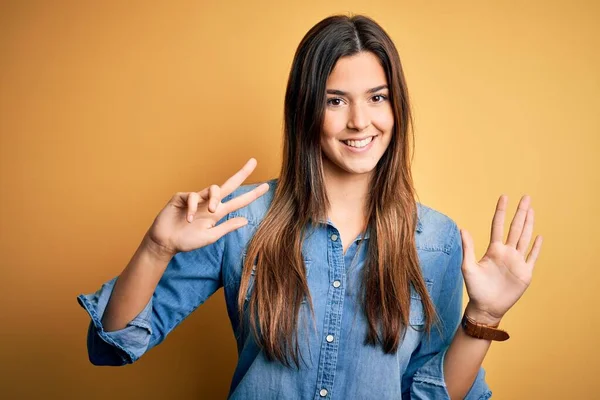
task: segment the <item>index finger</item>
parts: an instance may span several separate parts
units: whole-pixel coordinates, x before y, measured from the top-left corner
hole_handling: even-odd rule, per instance
[[[250,158],[242,168],[221,185],[221,197],[223,198],[230,194],[242,184],[246,179],[253,171],[256,167],[257,163],[256,159]]]

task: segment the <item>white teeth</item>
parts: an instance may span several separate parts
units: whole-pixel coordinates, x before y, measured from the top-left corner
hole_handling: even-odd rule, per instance
[[[373,139],[373,137],[369,137],[360,141],[350,140],[342,141],[346,144],[352,147],[360,148],[364,147],[370,143]]]

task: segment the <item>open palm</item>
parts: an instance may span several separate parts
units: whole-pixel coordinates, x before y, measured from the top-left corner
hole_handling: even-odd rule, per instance
[[[498,200],[492,223],[490,242],[485,254],[480,261],[476,261],[473,240],[468,232],[461,229],[461,234],[463,245],[463,259],[462,270],[469,298],[469,307],[477,312],[485,315],[490,321],[499,322],[504,315],[521,297],[531,282],[534,266],[542,245],[542,236],[537,236],[529,253],[526,258],[526,253],[532,237],[534,222],[534,212],[530,205],[532,199],[528,196],[523,196],[511,224],[507,240],[503,242],[504,235],[503,231],[508,197],[503,195]]]

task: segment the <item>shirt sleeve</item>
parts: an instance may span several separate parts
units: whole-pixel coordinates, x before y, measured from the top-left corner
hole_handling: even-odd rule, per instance
[[[88,327],[87,340],[88,357],[92,364],[118,366],[133,363],[149,350],[163,341],[168,334],[199,306],[205,302],[212,294],[222,286],[222,277],[221,273],[224,248],[224,239],[222,236],[218,241],[193,251],[177,253],[170,261],[152,297],[140,313],[121,330],[106,332],[101,322],[104,311],[107,305],[118,276],[102,285],[99,290],[91,294],[82,294],[77,297],[78,303],[88,314],[91,320]],[[227,219],[227,215],[219,223]]]
[[[445,355],[459,325],[462,315],[463,280],[461,268],[462,262],[462,243],[459,230],[453,221],[452,231],[451,250],[436,308],[440,318],[440,326],[433,325],[429,337],[425,332],[419,345],[413,354],[403,378],[403,386],[411,388],[403,394],[403,399],[450,399],[445,382],[443,368]],[[470,400],[482,400],[491,398],[492,393],[485,381],[485,370],[481,367],[465,399]]]

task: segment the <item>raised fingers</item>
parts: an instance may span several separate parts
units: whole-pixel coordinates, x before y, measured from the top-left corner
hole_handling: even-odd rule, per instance
[[[191,223],[194,219],[194,216],[197,210],[199,199],[200,201],[200,194],[197,192],[190,192],[187,198],[187,221]]]
[[[248,223],[247,219],[240,217],[235,217],[224,222],[216,226],[209,229],[210,237],[211,242],[215,242],[221,237],[231,232],[244,226]]]
[[[213,185],[198,192],[192,192],[188,195],[187,200],[188,212],[186,217],[188,222],[193,222],[200,200],[208,201],[208,211],[214,214],[219,218],[224,215],[249,203],[267,191],[265,190],[244,204],[236,202],[242,205],[233,208],[230,207],[217,215],[217,210],[221,211],[221,199],[227,196],[240,186],[244,181],[253,171],[257,163],[255,159],[251,158],[238,172],[231,177],[221,186]]]
[[[538,235],[535,240],[532,248],[527,258],[526,263],[533,269],[534,266],[540,252],[543,239],[542,237]]]
[[[252,172],[255,168],[257,164],[257,160],[251,157],[242,168],[221,185],[221,193],[222,197],[225,197],[231,193],[242,184],[245,180]]]
[[[208,201],[209,203],[208,207],[209,211],[215,213],[220,203],[220,187],[217,185],[211,185],[210,187],[206,188],[199,192],[189,192],[187,199],[187,215],[186,217],[187,221],[191,223],[194,219],[200,200]]]
[[[516,247],[518,241],[522,234],[527,213],[529,208],[530,202],[530,197],[526,195],[521,198],[519,203],[518,208],[512,221],[511,224],[507,240],[506,245]]]
[[[224,215],[231,212],[243,207],[249,204],[264,194],[268,191],[269,187],[268,183],[263,183],[252,190],[248,192],[234,198],[223,204],[220,209],[220,213]]]
[[[503,238],[504,223],[506,211],[506,208],[508,197],[504,195],[501,195],[497,203],[495,212],[492,223],[491,232],[490,242],[502,242]]]
[[[520,238],[519,238],[517,246],[517,250],[524,256],[529,246],[531,239],[533,231],[534,221],[534,212],[533,208],[529,208],[529,209],[526,215],[525,224],[523,231]]]
[[[215,213],[220,203],[221,197],[221,188],[217,185],[211,185],[209,188],[209,199],[208,210],[211,212]]]

